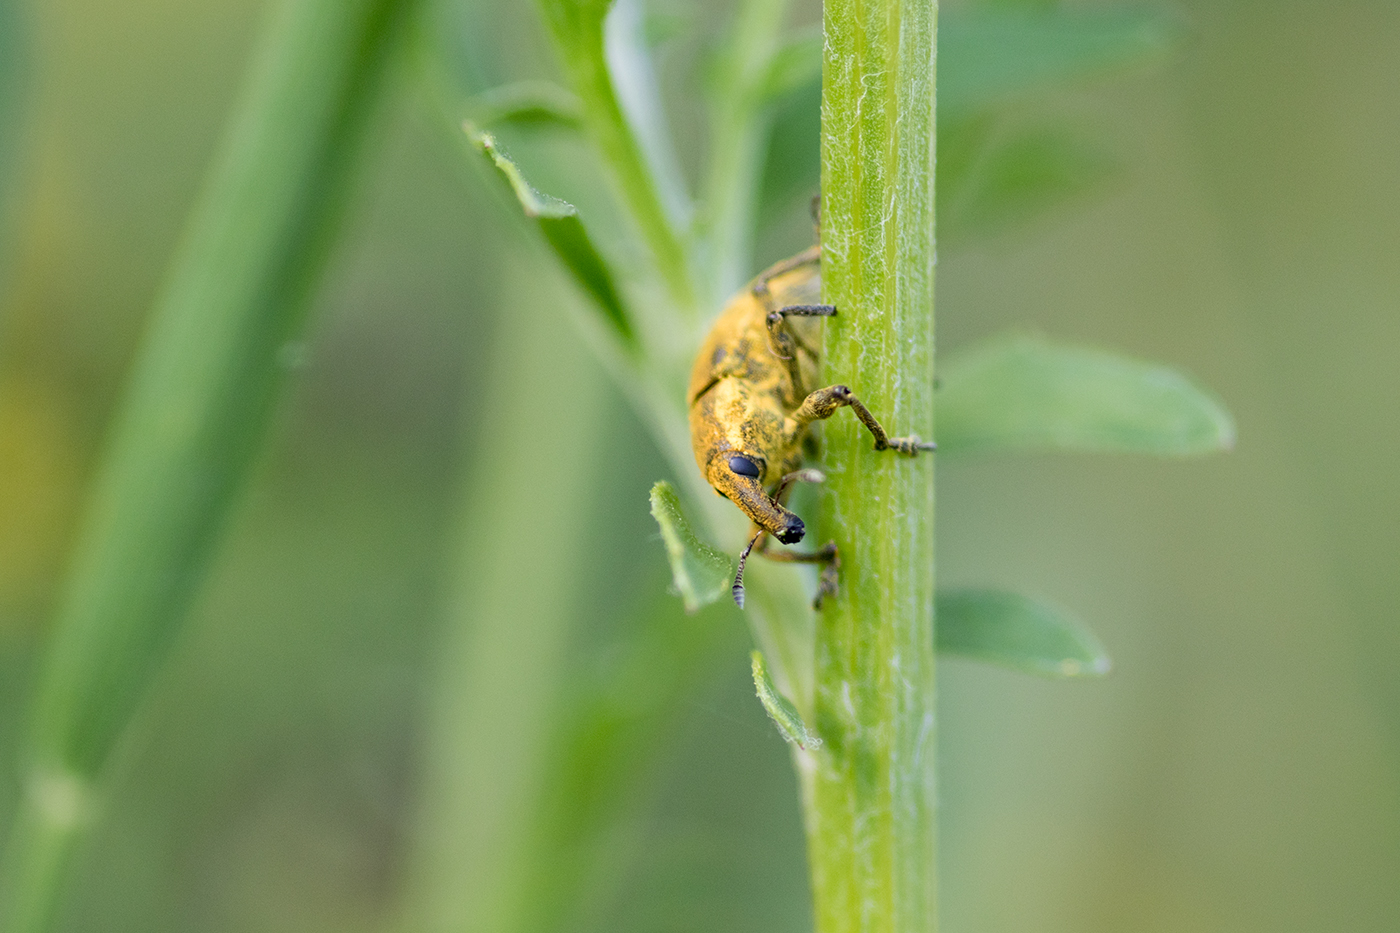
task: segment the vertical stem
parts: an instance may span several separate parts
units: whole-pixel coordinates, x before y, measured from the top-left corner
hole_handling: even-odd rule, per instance
[[[180,627],[271,413],[282,371],[281,349],[296,334],[339,215],[347,180],[388,63],[413,0],[285,0],[275,6],[245,92],[152,315],[104,453],[55,617],[52,641],[38,687],[26,758],[26,791],[0,867],[0,931],[39,931],[48,927],[68,854],[90,818],[94,785]]]
[[[611,426],[601,374],[557,315],[544,312],[559,300],[531,283],[525,269],[516,274],[518,300],[510,302],[491,378],[471,387],[470,403],[481,407],[483,425],[472,449],[481,452],[464,485],[464,504],[427,741],[421,821],[405,926],[426,933],[523,930],[531,909],[529,836],[537,821],[531,812],[548,783],[549,741],[557,728],[559,686],[570,666],[568,647],[578,612],[576,603],[584,561],[587,511],[600,477],[600,460]],[[524,428],[567,457],[567,467],[553,456],[516,456]]]
[[[928,933],[936,929],[933,784],[933,458],[872,452],[870,435],[850,416],[840,412],[826,427],[828,481],[822,493],[822,521],[841,551],[841,593],[818,615],[815,651],[815,722],[825,744],[803,763],[817,925],[820,933]],[[822,128],[823,272],[825,298],[839,309],[826,334],[825,379],[850,385],[892,433],[931,436],[933,416],[933,197],[936,3],[932,0],[829,0],[826,6]]]

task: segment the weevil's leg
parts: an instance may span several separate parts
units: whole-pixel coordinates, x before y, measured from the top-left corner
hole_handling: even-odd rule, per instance
[[[834,305],[810,304],[806,305],[791,305],[769,311],[766,320],[770,348],[774,355],[786,363],[794,395],[799,398],[807,391],[802,378],[800,362],[797,358],[799,350],[806,352],[810,358],[817,358],[816,352],[785,326],[787,316],[833,316],[838,312]]]
[[[837,313],[836,306],[827,304],[805,304],[803,305],[788,305],[780,308],[770,314],[770,318],[775,315],[780,319],[786,315],[803,316],[833,316]]]
[[[824,565],[820,574],[817,592],[812,603],[814,609],[819,609],[824,598],[835,594],[839,577],[839,553],[835,541],[829,541],[816,551],[808,552],[780,551],[767,551],[765,542],[759,546],[758,552],[768,559],[777,562],[808,563],[820,563]]]
[[[812,392],[792,416],[801,428],[814,421],[827,419],[841,407],[850,407],[858,418],[874,436],[876,451],[889,449],[915,456],[921,450],[936,450],[936,443],[923,441],[916,435],[901,437],[889,437],[878,421],[847,386],[838,384]]]
[[[775,345],[788,346],[789,341],[815,359],[818,355],[817,351],[805,343],[798,334],[787,329],[785,325],[787,316],[814,317],[812,316],[829,317],[837,314],[836,306],[827,304],[805,304],[803,305],[788,305],[768,313],[766,322],[770,335],[770,341]]]
[[[754,297],[761,302],[766,313],[771,351],[780,359],[790,361],[794,357],[790,335],[782,327],[782,318],[780,312],[788,309],[776,309],[770,287],[771,281],[797,269],[820,263],[820,246],[814,246],[788,259],[775,264],[764,271],[755,280],[751,290]],[[789,366],[795,372],[797,367]],[[835,313],[834,307],[829,313]]]
[[[840,573],[840,562],[839,555],[834,542],[828,542],[832,554],[831,559],[823,567],[819,576],[818,587],[812,603],[813,608],[819,610],[825,597],[834,596],[837,591]]]

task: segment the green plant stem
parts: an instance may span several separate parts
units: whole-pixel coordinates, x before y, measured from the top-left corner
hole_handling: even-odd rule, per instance
[[[648,245],[657,269],[681,312],[694,316],[696,297],[684,245],[668,215],[655,180],[655,176],[620,105],[605,49],[604,23],[612,0],[537,0],[556,42],[568,79],[582,106],[584,122],[599,149],[620,195]]]
[[[814,754],[798,756],[804,772],[806,815],[817,923],[819,933],[927,933],[936,929],[933,781],[934,730],[933,685],[933,458],[872,452],[870,435],[849,414],[839,413],[826,426],[828,480],[821,493],[821,525],[841,550],[841,592],[818,613],[815,641],[815,726],[825,745]],[[927,0],[829,0],[825,8],[822,131],[823,283],[825,299],[840,309],[826,330],[825,378],[850,385],[893,434],[933,435],[933,197],[936,4]]]
[[[444,637],[428,734],[421,824],[410,882],[405,928],[423,931],[522,931],[539,893],[530,888],[529,843],[536,822],[532,809],[548,783],[549,741],[557,729],[559,685],[569,670],[568,646],[578,611],[588,505],[595,493],[611,425],[602,376],[557,317],[533,309],[557,307],[558,296],[542,294],[522,266],[514,278],[523,285],[505,324],[487,394],[471,393],[486,415],[475,448],[482,453],[463,487],[465,501],[446,608]],[[501,456],[502,444],[524,425],[549,440],[551,449],[567,452],[567,469],[553,456]],[[560,404],[559,385],[569,386],[567,404]]]
[[[745,0],[738,8],[722,60],[715,67],[708,171],[703,202],[705,214],[704,234],[710,269],[711,302],[716,308],[755,272],[751,267],[758,180],[762,168],[767,132],[769,103],[763,95],[787,10],[786,0]]]
[[[412,0],[289,0],[276,7],[219,157],[158,299],[104,453],[54,621],[53,639],[38,687],[27,752],[27,787],[0,873],[0,930],[23,933],[46,929],[61,882],[66,857],[90,814],[92,789],[184,618],[269,418],[283,370],[282,349],[297,332],[344,200],[345,185],[392,50],[403,33]]]

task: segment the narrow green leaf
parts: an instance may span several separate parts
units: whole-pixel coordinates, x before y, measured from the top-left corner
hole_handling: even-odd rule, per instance
[[[751,652],[752,670],[757,695],[768,715],[786,741],[804,750],[811,750],[821,746],[822,740],[807,727],[796,708],[779,692],[768,673],[762,653],[755,650]]]
[[[75,540],[68,574],[56,599],[46,658],[36,680],[25,762],[28,791],[19,802],[0,874],[0,928],[9,933],[47,929],[71,852],[87,830],[83,805],[181,631],[272,416],[285,371],[285,347],[298,336],[346,202],[346,195],[384,82],[417,10],[415,0],[288,0],[273,4],[241,95],[152,312],[116,411]]]
[[[1014,593],[996,590],[969,589],[938,593],[936,600],[936,648],[937,654],[963,656],[1034,674],[1055,677],[1100,676],[1108,673],[1112,664],[1099,640],[1078,621],[1055,608]]]
[[[941,201],[939,219],[940,243],[953,244],[978,236],[994,235],[1032,221],[1100,187],[1118,170],[1118,162],[1083,134],[1062,127],[1038,127],[1014,133],[1008,137],[974,147],[977,151],[968,153],[956,144],[976,142],[976,134],[969,132],[966,139],[951,139],[954,161],[945,168],[941,146],[938,171]],[[957,156],[970,157],[970,165],[957,160]]]
[[[546,240],[580,287],[594,300],[612,330],[629,350],[636,350],[636,335],[629,315],[608,266],[593,244],[574,206],[566,202],[540,193],[529,184],[516,164],[500,151],[493,136],[468,124],[463,127],[470,138],[510,187],[526,216],[536,222]]]
[[[1030,449],[1100,452],[1130,452],[1175,456],[1202,454],[1232,447],[1235,434],[1231,416],[1212,395],[1177,370],[1097,350],[1052,344],[1036,337],[1017,335],[997,339],[958,354],[943,365],[938,401],[938,440],[941,454]]]
[[[661,480],[653,486],[650,496],[651,513],[658,523],[672,572],[674,584],[688,611],[692,612],[727,595],[730,591],[734,569],[729,558],[722,552],[699,539],[692,530],[682,511],[678,495],[670,483]]]
[[[1153,10],[1113,9],[1072,11],[1003,9],[949,16],[941,31],[939,53],[939,110],[960,111],[1043,90],[1048,87],[1089,78],[1164,56],[1179,43],[1183,31],[1176,19]]]
[[[581,106],[576,96],[566,89],[552,82],[531,80],[502,85],[479,94],[472,100],[470,110],[476,123],[483,126],[504,124],[534,126],[552,125],[577,131],[581,125]]]

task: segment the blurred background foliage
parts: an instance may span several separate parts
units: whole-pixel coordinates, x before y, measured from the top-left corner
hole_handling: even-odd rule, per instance
[[[646,498],[665,464],[566,320],[578,302],[443,117],[474,93],[555,70],[531,5],[460,2],[432,6],[433,37],[388,93],[306,339],[287,351],[295,370],[272,433],[185,635],[111,769],[106,816],[80,854],[60,915],[63,930],[439,930],[805,930],[810,926],[795,786],[783,743],[752,696],[746,631],[726,605],[686,618],[673,598]],[[953,348],[1013,326],[1182,366],[1226,398],[1241,428],[1233,455],[1194,463],[1066,456],[945,462],[939,469],[941,583],[1011,585],[1078,609],[1110,649],[1116,672],[1102,682],[1048,683],[956,661],[940,665],[943,905],[948,931],[1395,930],[1400,918],[1400,326],[1399,7],[1384,1],[1175,0],[1186,41],[1152,69],[1034,96],[985,119],[941,113],[940,159],[952,165],[986,132],[1008,140],[980,170],[1001,183],[941,191],[940,347]],[[14,807],[25,704],[86,481],[148,308],[232,102],[264,3],[0,1],[0,826]],[[696,177],[703,109],[695,92],[721,19],[705,3],[668,0],[647,7],[685,173]],[[801,146],[816,121],[800,90],[777,112],[755,268],[809,243]],[[605,189],[582,144],[544,124],[501,133],[540,188],[578,204],[611,249]],[[817,22],[809,2],[793,25]]]

